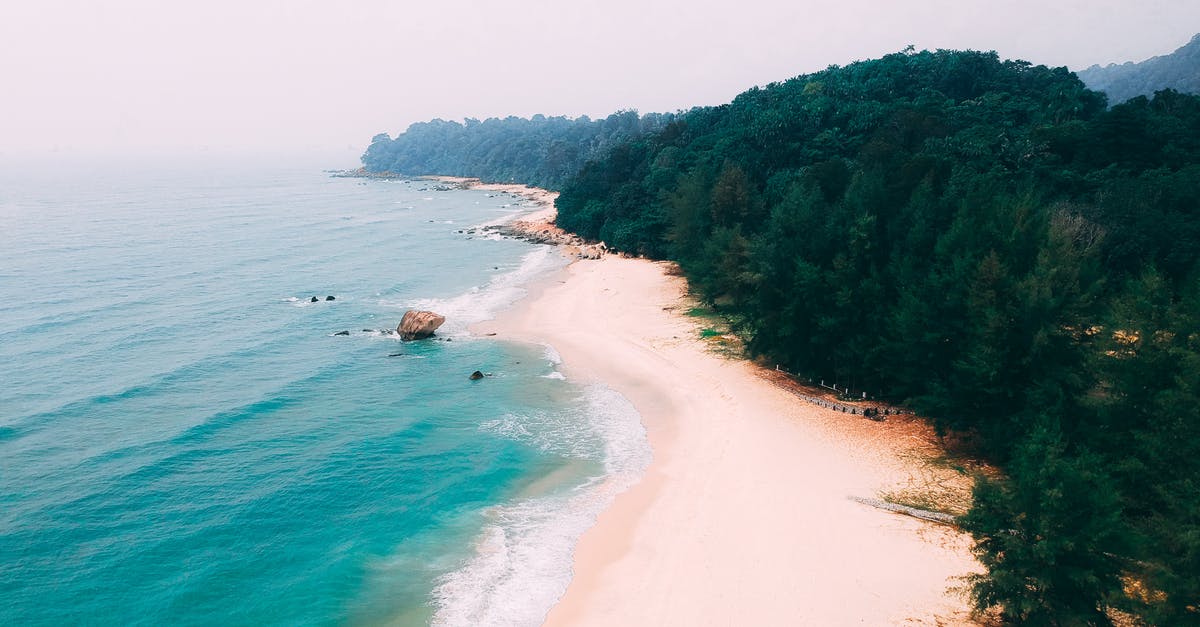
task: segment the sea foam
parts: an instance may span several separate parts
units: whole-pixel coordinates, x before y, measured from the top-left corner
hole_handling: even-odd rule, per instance
[[[489,521],[476,545],[476,554],[461,567],[441,577],[432,596],[436,607],[433,625],[515,626],[540,624],[568,586],[572,576],[573,552],[580,535],[594,524],[598,515],[640,478],[651,461],[651,451],[639,414],[627,399],[607,387],[595,385],[586,389],[582,415],[508,417],[480,427],[505,437],[526,440],[540,448],[576,457],[588,455],[588,440],[599,438],[601,471],[572,489],[494,506],[485,513]]]
[[[466,336],[470,325],[493,318],[497,313],[518,300],[527,293],[525,286],[539,275],[560,267],[565,264],[565,260],[551,246],[539,245],[523,256],[517,267],[512,270],[494,275],[486,284],[474,287],[461,294],[447,298],[420,299],[382,304],[399,308],[434,311],[446,317],[446,321],[438,332],[441,336]]]

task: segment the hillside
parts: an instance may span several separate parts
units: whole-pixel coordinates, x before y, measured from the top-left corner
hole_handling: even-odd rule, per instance
[[[1157,90],[1170,89],[1189,94],[1200,94],[1200,34],[1196,34],[1189,43],[1168,55],[1157,56],[1139,63],[1111,64],[1103,67],[1095,65],[1076,73],[1090,89],[1104,92],[1108,95],[1110,104],[1119,104],[1137,96],[1152,96]]]

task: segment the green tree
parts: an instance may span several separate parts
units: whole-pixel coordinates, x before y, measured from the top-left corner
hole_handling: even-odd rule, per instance
[[[1196,416],[1200,401],[1200,284],[1194,281],[1176,300],[1161,274],[1150,269],[1128,283],[1111,305],[1101,350],[1095,354],[1102,382],[1094,395],[1097,421],[1092,439],[1112,457],[1109,466],[1121,486],[1129,523],[1138,533],[1137,572],[1149,593],[1138,600],[1145,606],[1142,612],[1158,624],[1200,624],[1200,497],[1200,417]]]
[[[959,521],[976,540],[975,554],[988,573],[971,577],[971,595],[977,609],[999,608],[1002,616],[1011,623],[1037,626],[1110,625],[1106,609],[1121,596],[1121,564],[1118,557],[1128,539],[1122,530],[1120,495],[1095,455],[1068,452],[1057,427],[1047,426],[1035,430],[1013,458],[1007,479],[980,478],[976,483],[974,508]]]

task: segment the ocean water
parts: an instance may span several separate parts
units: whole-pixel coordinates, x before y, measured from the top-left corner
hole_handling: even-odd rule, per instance
[[[467,326],[492,316],[524,294],[523,286],[564,263],[551,248],[458,232],[530,209],[517,198],[480,191],[435,191],[429,183],[334,178],[316,169],[221,167],[97,168],[7,170],[0,175],[0,625],[421,625],[535,625],[568,584],[573,543],[616,493],[633,483],[650,455],[637,414],[626,400],[600,385],[581,385],[561,376],[553,349],[473,336]],[[449,317],[437,340],[406,343],[382,333],[412,307],[435,309]],[[469,382],[476,368],[493,376]]]

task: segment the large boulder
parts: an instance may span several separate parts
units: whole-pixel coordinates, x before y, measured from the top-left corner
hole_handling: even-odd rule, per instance
[[[403,341],[409,341],[427,338],[433,335],[436,329],[440,327],[445,321],[445,317],[433,312],[411,310],[406,312],[397,328],[397,332]]]

